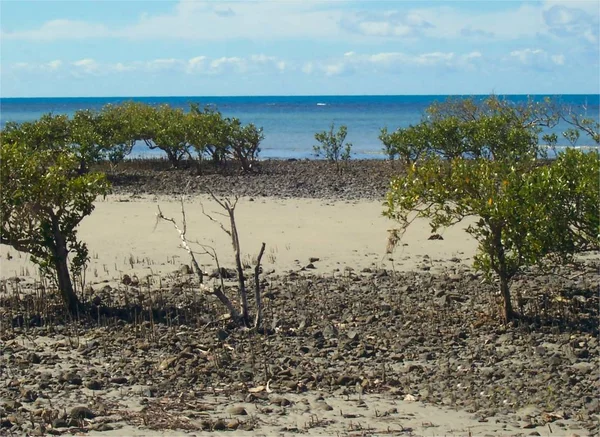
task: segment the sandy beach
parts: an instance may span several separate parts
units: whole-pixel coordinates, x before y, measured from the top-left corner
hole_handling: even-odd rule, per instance
[[[431,234],[428,221],[417,219],[393,254],[386,254],[388,230],[394,228],[394,222],[382,216],[382,201],[343,201],[312,199],[240,198],[236,209],[236,219],[244,261],[251,264],[258,254],[262,242],[266,242],[266,251],[262,261],[265,270],[281,273],[304,270],[313,257],[314,273],[330,275],[352,269],[358,272],[364,269],[387,269],[405,271],[427,266],[438,270],[454,257],[469,265],[477,243],[462,230],[469,223],[462,223],[444,231],[442,240],[428,240]],[[171,223],[157,220],[158,206],[166,217],[174,218],[182,227],[181,199],[176,196],[130,196],[114,195],[97,201],[95,211],[81,223],[79,237],[88,244],[90,259],[87,276],[89,284],[107,280],[120,280],[124,274],[142,276],[167,274],[190,262],[188,255],[180,246],[179,234]],[[202,210],[229,227],[227,218],[221,215],[225,212],[207,195],[187,197],[184,201],[187,223],[187,236],[189,240],[214,247],[222,265],[230,268],[234,266],[232,245],[228,235],[203,214]],[[1,252],[1,277],[22,276],[26,270],[33,276],[36,270],[25,255],[3,246]],[[209,274],[217,265],[208,255],[198,255],[198,261]],[[195,250],[202,252],[201,246],[193,245]]]
[[[278,175],[234,178],[231,185],[240,196],[235,212],[245,269],[253,268],[262,241],[266,244],[261,281],[266,324],[263,335],[232,327],[214,296],[201,291],[196,276],[188,273],[189,258],[172,223],[157,220],[158,207],[182,227],[180,193],[193,182],[197,185],[184,200],[188,239],[214,248],[223,267],[234,268],[232,243],[219,225],[229,226],[223,210],[205,193],[198,178],[168,171],[122,179],[138,181],[131,185],[115,185],[115,194],[97,200],[95,211],[80,224],[79,237],[88,244],[90,255],[82,296],[90,311],[80,322],[64,318],[54,294],[47,294],[29,257],[2,245],[0,252],[0,350],[0,435],[86,434],[96,436],[197,436],[229,431],[232,435],[455,436],[593,435],[598,431],[597,370],[599,346],[593,330],[597,316],[597,269],[585,274],[523,275],[512,286],[527,298],[525,310],[533,312],[545,301],[545,319],[528,325],[505,326],[500,322],[497,287],[471,268],[476,242],[463,231],[469,221],[439,232],[443,239],[430,239],[431,230],[426,220],[416,220],[392,254],[386,252],[388,232],[395,224],[382,215],[386,176],[367,169],[365,179],[348,172],[349,189],[340,190],[336,175],[320,180],[320,163],[315,163],[313,173],[298,170],[289,181],[289,163],[274,163],[286,171]],[[201,268],[210,275],[217,263],[193,242]],[[236,301],[237,282],[234,276],[226,282],[226,292]],[[563,296],[566,290],[578,290],[567,306],[551,296]],[[219,177],[212,180],[213,191],[219,192]],[[217,279],[209,279],[208,286],[220,284]]]

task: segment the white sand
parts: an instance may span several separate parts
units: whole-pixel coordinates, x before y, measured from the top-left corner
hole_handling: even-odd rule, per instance
[[[366,267],[408,270],[423,265],[423,255],[429,255],[427,263],[434,270],[454,256],[469,264],[476,247],[475,241],[463,230],[467,225],[462,223],[442,232],[444,240],[428,240],[431,232],[426,220],[418,220],[412,224],[393,256],[386,254],[388,229],[395,227],[396,223],[382,216],[382,203],[369,201],[350,202],[303,199],[286,200],[269,198],[261,198],[254,201],[242,197],[235,211],[244,261],[251,263],[257,256],[261,242],[266,242],[266,250],[262,260],[264,269],[282,272],[301,269],[309,263],[309,257],[319,258],[312,273],[332,274],[336,268],[342,273],[346,267],[359,271]],[[124,274],[136,274],[141,278],[146,275],[171,273],[189,260],[187,253],[181,248],[178,234],[171,223],[162,221],[156,224],[157,205],[160,205],[164,214],[175,219],[182,224],[179,199],[171,198],[110,196],[97,202],[95,211],[80,224],[79,237],[89,245],[91,259],[87,274],[87,283],[93,283],[108,279],[119,279]],[[214,223],[203,216],[200,201],[204,204],[206,211],[228,227],[228,219],[220,214],[225,213],[208,197],[193,197],[185,202],[189,239],[213,246],[219,255],[221,266],[234,267],[233,252],[229,237]],[[0,278],[35,275],[36,269],[27,256],[3,245],[0,251]],[[216,265],[210,257],[203,255],[197,258],[208,272]]]

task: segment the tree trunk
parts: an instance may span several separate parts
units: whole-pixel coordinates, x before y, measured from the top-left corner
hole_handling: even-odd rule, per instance
[[[512,307],[508,278],[504,275],[500,275],[500,288],[503,299],[504,318],[506,322],[511,321],[514,317],[514,313]]]
[[[514,313],[512,307],[510,291],[509,286],[509,282],[511,275],[509,275],[508,268],[506,262],[504,247],[502,241],[502,232],[501,228],[492,228],[492,230],[494,241],[494,247],[497,259],[497,268],[496,270],[500,280],[500,289],[503,301],[504,318],[506,323],[510,321],[514,318]]]
[[[53,225],[55,244],[54,262],[57,275],[59,289],[65,305],[72,315],[77,315],[79,308],[79,301],[77,296],[74,291],[68,268],[68,252],[65,239],[60,230],[56,221]]]
[[[254,272],[255,290],[256,313],[254,325],[255,329],[259,329],[262,322],[262,303],[260,289],[260,279],[259,281],[261,260],[266,246],[263,241],[257,260]]]
[[[239,240],[234,214],[234,207],[229,207],[227,208],[230,219],[231,234],[238,277],[239,294],[240,296],[241,316],[246,327],[249,326],[249,318],[247,292],[245,286],[245,281],[242,263],[241,262],[241,252]]]

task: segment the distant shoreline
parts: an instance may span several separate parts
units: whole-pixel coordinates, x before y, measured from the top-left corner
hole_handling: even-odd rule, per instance
[[[131,95],[123,96],[114,95],[100,96],[10,96],[0,97],[0,102],[4,100],[35,99],[71,99],[75,100],[80,99],[154,99],[152,98],[165,99],[196,98],[215,98],[232,99],[241,98],[245,99],[260,98],[317,98],[321,97],[332,98],[390,97],[426,98],[447,97],[488,97],[490,93],[461,93],[459,94],[345,94],[341,95],[337,94],[316,94],[280,95],[153,95],[135,96]],[[600,94],[590,93],[535,93],[531,94],[515,93],[491,93],[500,96],[511,97],[563,97],[594,96],[600,99]]]

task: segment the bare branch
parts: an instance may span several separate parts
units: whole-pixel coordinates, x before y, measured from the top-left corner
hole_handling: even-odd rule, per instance
[[[158,209],[157,217],[157,221],[155,225],[155,230],[159,220],[164,220],[172,223],[175,228],[179,234],[180,238],[182,242],[181,244],[183,248],[187,251],[191,258],[195,273],[199,276],[200,283],[203,283],[203,273],[195,257],[194,253],[190,247],[188,243],[186,238],[185,219],[185,215],[183,203],[182,199],[182,210],[184,219],[184,225],[183,230],[179,228],[175,220],[172,218],[165,217],[161,210],[159,205],[157,205]]]
[[[254,271],[255,293],[256,313],[254,325],[255,329],[259,328],[262,321],[262,303],[260,289],[260,283],[259,279],[260,271],[261,260],[265,250],[266,244],[263,242],[258,256],[256,265]]]
[[[227,235],[231,236],[231,232],[227,228],[226,229],[222,223],[215,219],[209,214],[205,211],[203,203],[200,200],[200,204],[203,215],[213,222],[217,224]],[[223,204],[217,201],[223,208],[227,208]],[[222,215],[224,214],[219,214]]]

